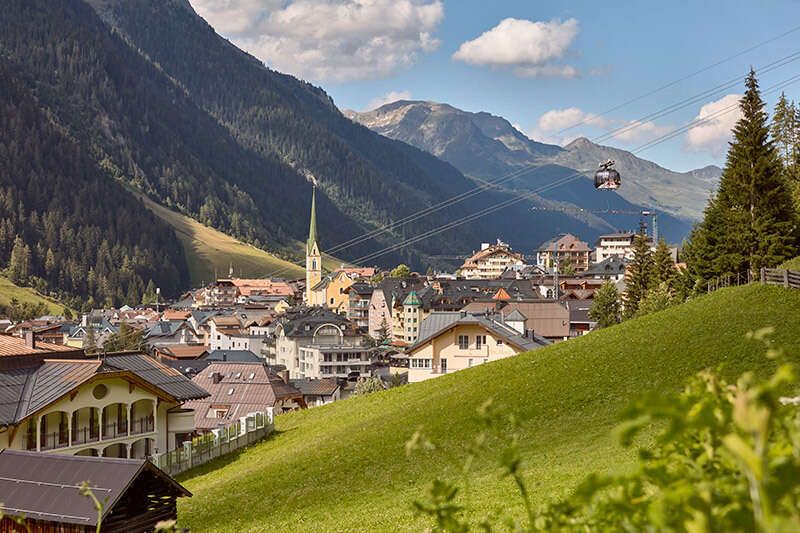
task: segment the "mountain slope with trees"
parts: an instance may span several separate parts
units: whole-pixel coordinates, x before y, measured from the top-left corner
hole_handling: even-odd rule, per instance
[[[261,62],[237,48],[220,36],[182,0],[89,0],[100,16],[185,90],[192,102],[226,127],[235,139],[254,153],[281,160],[304,176],[313,177],[324,195],[364,231],[384,225],[475,187],[456,168],[412,146],[383,137],[343,117],[325,91],[288,75],[270,70]],[[583,222],[560,213],[531,214],[524,202],[504,209],[501,216],[481,217],[465,225],[470,231],[451,231],[376,259],[382,264],[405,262],[420,268],[420,256],[468,252],[480,241],[502,236],[521,249],[533,250],[555,231],[591,232]],[[416,235],[510,198],[508,193],[488,191],[375,237],[383,246]],[[351,237],[320,213],[322,247],[327,248]],[[382,247],[375,242],[368,242],[340,254],[349,260]],[[523,236],[514,231],[523,222],[531,230]]]
[[[12,65],[0,54],[0,262],[6,264],[8,277],[14,284],[33,286],[41,293],[52,294],[75,309],[85,305],[114,305],[140,302],[146,286],[153,283],[170,291],[186,286],[188,278],[182,249],[171,230],[130,196],[121,185],[111,180],[100,171],[84,145],[72,138],[39,107],[37,100],[21,81]]]

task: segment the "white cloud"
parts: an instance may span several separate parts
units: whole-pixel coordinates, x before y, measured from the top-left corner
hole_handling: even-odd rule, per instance
[[[550,110],[545,113],[539,118],[537,126],[539,129],[547,131],[555,131],[569,128],[578,124],[583,124],[600,128],[610,128],[613,124],[611,120],[592,113],[588,113],[576,107],[571,108]]]
[[[535,139],[562,145],[567,144],[576,138],[587,135],[577,133],[578,128],[590,127],[606,131],[613,138],[627,144],[646,142],[652,140],[673,130],[673,126],[666,126],[658,125],[651,121],[647,121],[612,119],[588,112],[576,107],[550,110],[540,116],[536,126],[531,133]],[[562,136],[562,130],[570,130],[566,132]]]
[[[366,109],[367,111],[376,109],[384,105],[401,100],[407,100],[411,99],[412,95],[410,91],[405,90],[403,91],[391,91],[385,94],[372,99],[368,103]]]
[[[277,70],[313,80],[343,81],[384,77],[413,64],[420,53],[433,51],[441,43],[433,36],[444,16],[442,0],[191,0],[193,6],[209,23],[239,46]]]
[[[511,68],[516,75],[523,77],[558,77],[573,78],[578,76],[578,71],[570,65],[560,65],[552,62],[562,58],[568,51],[579,30],[578,21],[572,18],[565,21],[556,20],[542,22],[510,18],[506,18],[496,26],[472,40],[462,43],[452,59],[474,65]]]
[[[703,120],[703,122],[687,131],[686,138],[687,146],[691,149],[697,151],[706,151],[717,157],[724,155],[727,150],[729,142],[732,136],[732,129],[741,116],[741,111],[737,105],[742,96],[738,94],[729,94],[718,100],[706,104],[701,107],[695,120]]]

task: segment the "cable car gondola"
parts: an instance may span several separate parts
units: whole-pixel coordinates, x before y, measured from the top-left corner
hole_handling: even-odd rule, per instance
[[[594,178],[594,185],[596,189],[609,190],[614,190],[618,189],[621,183],[621,178],[619,173],[613,167],[615,163],[613,160],[609,160],[600,164]]]

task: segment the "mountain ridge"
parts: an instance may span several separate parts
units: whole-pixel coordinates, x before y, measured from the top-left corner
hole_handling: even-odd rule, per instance
[[[414,100],[399,100],[365,112],[346,111],[345,115],[384,135],[406,142],[447,160],[466,174],[487,179],[505,175],[523,168],[556,164],[587,175],[593,174],[599,162],[610,158],[617,160],[617,167],[623,175],[623,186],[618,193],[628,201],[644,207],[657,207],[674,216],[689,220],[699,220],[709,195],[722,171],[713,165],[683,173],[671,171],[653,162],[640,158],[623,149],[595,144],[583,136],[562,147],[539,142],[529,138],[506,119],[486,112],[467,112],[445,103]]]

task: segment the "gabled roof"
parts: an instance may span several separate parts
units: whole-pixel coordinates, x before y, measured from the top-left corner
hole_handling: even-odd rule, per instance
[[[160,388],[175,398],[179,401],[185,401],[208,396],[208,392],[197,386],[176,370],[144,354],[126,354],[107,354],[103,360],[106,366],[122,370],[129,370],[148,382]]]
[[[436,317],[441,313],[433,312],[422,323],[420,327],[420,334],[417,341],[409,348],[409,353],[456,326],[461,325],[478,325],[507,343],[523,351],[529,351],[551,343],[543,337],[536,335],[531,338],[521,336],[516,330],[501,322],[499,316],[472,315],[464,313],[442,313],[443,317]],[[427,327],[425,323],[433,317],[433,323]]]
[[[195,385],[208,391],[210,395],[205,399],[190,401],[185,404],[186,408],[195,410],[195,425],[197,429],[212,429],[227,425],[232,421],[253,412],[262,411],[283,400],[296,399],[302,400],[302,392],[286,383],[262,362],[239,363],[213,362],[195,376],[192,381]],[[207,414],[210,407],[215,407],[227,410],[226,415],[220,418],[208,418]]]
[[[521,321],[523,322],[527,320],[527,317],[518,309],[514,309],[510,314],[505,317],[505,321],[515,321],[513,322]]]
[[[202,344],[167,344],[165,345],[156,345],[152,348],[159,352],[177,359],[196,359],[208,352],[206,346]]]
[[[0,452],[0,491],[3,501],[3,511],[8,515],[44,521],[71,524],[95,528],[98,521],[98,514],[90,498],[80,494],[79,489],[84,481],[88,482],[95,496],[105,502],[101,516],[105,518],[128,489],[139,476],[146,474],[154,475],[174,496],[191,496],[190,492],[156,467],[146,459],[122,459],[48,454],[18,450],[6,449]]]
[[[304,379],[300,379],[290,380],[290,384],[301,392],[305,396],[332,396],[340,387],[336,380],[331,378],[315,379],[306,378]]]

